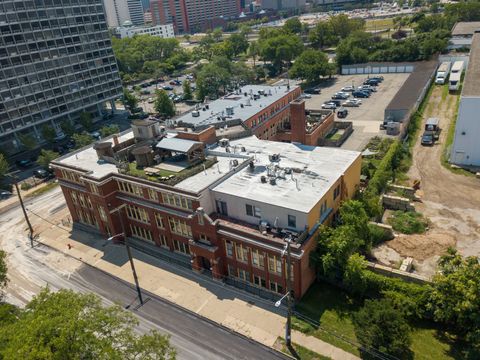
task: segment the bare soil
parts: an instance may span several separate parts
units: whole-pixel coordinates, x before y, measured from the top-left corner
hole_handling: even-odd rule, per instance
[[[422,130],[428,117],[439,117],[442,130],[439,141],[432,147],[425,147],[420,144],[420,133],[413,150],[413,163],[408,173],[410,181],[420,180],[421,189],[416,193],[421,199],[421,203],[416,203],[416,210],[424,214],[431,221],[431,226],[425,234],[419,235],[401,235],[383,245],[374,251],[374,255],[382,262],[389,263],[398,261],[397,256],[392,256],[391,251],[386,251],[381,247],[387,247],[404,257],[408,256],[413,257],[416,271],[423,275],[430,276],[434,274],[438,258],[450,247],[454,245],[463,256],[480,256],[480,180],[473,177],[455,174],[442,166],[441,159],[449,127],[455,115],[455,108],[458,95],[448,95],[442,100],[442,86],[437,86],[433,91],[428,103],[422,123]]]

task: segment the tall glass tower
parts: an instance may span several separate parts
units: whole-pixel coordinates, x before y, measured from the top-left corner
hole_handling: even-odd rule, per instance
[[[102,0],[29,0],[21,1],[1,0],[0,5],[0,148],[5,151],[14,152],[21,149],[21,135],[34,136],[37,141],[42,141],[41,130],[45,123],[60,132],[59,124],[63,121],[68,121],[75,125],[81,112],[86,111],[91,113],[95,119],[100,118],[106,102],[111,102],[122,94],[122,88],[117,65],[111,46],[111,42],[106,23]]]

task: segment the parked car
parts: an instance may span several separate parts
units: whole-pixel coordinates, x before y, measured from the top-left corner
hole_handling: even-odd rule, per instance
[[[333,100],[327,101],[333,103],[338,107],[340,107],[342,103],[342,100],[335,99],[331,99]]]
[[[381,76],[375,76],[368,78],[371,79],[375,80],[379,82],[383,82],[384,78],[384,77],[380,75]]]
[[[161,88],[163,88],[163,90],[169,91],[173,90],[173,87],[168,85],[165,85]]]
[[[355,99],[349,99],[342,103],[342,106],[347,107],[359,107],[360,105],[360,103],[356,101],[353,100]]]
[[[377,92],[377,89],[374,87],[370,85],[362,85],[358,87],[358,90],[362,91],[366,90],[372,92]]]
[[[28,168],[34,165],[32,161],[27,159],[23,159],[25,160],[20,160],[16,161],[16,165],[21,168]]]
[[[367,98],[371,95],[370,94],[364,91],[361,91],[357,90],[353,92],[352,91],[352,95],[357,98]]]
[[[317,87],[313,88],[306,89],[305,88],[304,93],[315,95],[313,94],[319,94],[321,93],[321,89]]]
[[[426,146],[433,146],[435,141],[434,133],[431,131],[424,131],[424,132],[421,139],[421,145]]]
[[[148,98],[147,102],[150,103],[154,103],[155,99],[154,101],[154,98]]]
[[[12,193],[8,191],[4,190],[0,191],[0,198],[1,200],[9,198],[11,195],[12,197]]]
[[[348,110],[342,107],[343,108],[340,108],[337,112],[337,117],[340,118],[346,118],[348,114]]]
[[[372,78],[365,80],[363,83],[363,85],[367,85],[378,86],[380,82],[379,80],[373,79]]]
[[[351,92],[355,91],[355,87],[353,86],[347,86],[345,87],[344,87],[341,89],[343,93],[344,92]]]
[[[183,83],[179,80],[176,79],[172,80],[169,82],[170,85],[177,86],[182,84]]]
[[[145,90],[141,90],[140,93],[142,95],[147,95],[151,94],[151,91],[147,89],[143,89]]]
[[[302,97],[306,99],[311,99],[312,98],[311,94],[305,93],[304,94],[303,92]]]
[[[321,105],[322,109],[330,109],[335,110],[337,107],[338,106],[334,103],[332,102],[328,102]]]
[[[101,135],[99,131],[93,131],[95,132],[91,132],[90,135],[90,137],[91,135],[94,139],[99,140],[101,139]]]
[[[332,99],[339,99],[344,100],[349,98],[350,94],[343,92],[339,92],[335,93],[332,97]]]
[[[133,113],[137,113],[143,111],[143,108],[141,107],[135,107],[131,109],[132,114]]]
[[[49,172],[43,169],[38,169],[33,171],[33,175],[35,178],[42,179],[48,179],[52,177],[52,174]]]

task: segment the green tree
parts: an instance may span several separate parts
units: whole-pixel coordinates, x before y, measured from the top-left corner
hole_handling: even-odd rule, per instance
[[[111,125],[102,127],[100,130],[100,135],[101,133],[102,138],[107,137],[111,135],[116,134],[120,132],[120,129],[118,125],[114,124]]]
[[[235,33],[225,40],[225,44],[230,47],[233,55],[233,57],[235,57],[242,53],[246,52],[249,46],[248,40],[247,39],[245,35],[239,33]]]
[[[75,142],[75,146],[77,150],[78,149],[86,146],[89,145],[94,142],[94,138],[90,135],[87,133],[75,133],[72,138]]]
[[[176,359],[176,350],[170,345],[168,336],[163,336],[154,331],[143,335],[137,335],[134,328],[138,325],[138,321],[133,314],[127,312],[117,305],[109,307],[103,307],[100,298],[92,294],[84,294],[76,293],[70,290],[63,290],[53,293],[46,289],[34,298],[21,313],[17,321],[0,328],[0,343],[4,345],[0,350],[0,354],[6,359],[65,359],[124,359],[128,360],[143,359],[149,360],[160,359]]]
[[[156,96],[154,104],[154,108],[157,113],[164,118],[169,118],[174,116],[175,114],[175,106],[173,102],[169,97],[166,91],[162,90],[157,90],[156,92]]]
[[[408,347],[411,345],[410,328],[400,312],[394,308],[391,302],[385,298],[380,300],[366,300],[364,305],[353,317],[353,322],[355,329],[355,334],[360,344],[367,348],[372,348],[382,352],[402,359],[411,357],[411,352]],[[376,358],[368,353],[364,353],[362,358]]]
[[[256,66],[256,60],[260,53],[260,49],[259,45],[257,41],[252,41],[249,46],[248,53],[248,55],[252,58],[254,67]]]
[[[314,28],[309,31],[308,39],[312,46],[320,49],[324,47],[329,46],[336,45],[338,42],[338,38],[334,32],[333,28],[330,22],[326,21],[320,21]]]
[[[54,129],[50,126],[46,124],[44,124],[41,129],[42,137],[49,143],[53,143],[56,136],[56,133]]]
[[[79,124],[80,123],[86,131],[92,131],[93,127],[93,121],[91,113],[85,111],[80,114]]]
[[[134,109],[138,104],[138,100],[135,95],[126,89],[124,87],[122,101],[125,107],[130,109]]]
[[[211,33],[211,35],[214,41],[217,42],[221,42],[223,37],[223,30],[220,28],[215,28]]]
[[[298,17],[294,17],[285,21],[283,28],[284,31],[290,33],[297,34],[301,33],[302,29],[302,24],[299,18]]]
[[[42,149],[40,154],[37,160],[37,164],[43,167],[43,168],[48,169],[50,162],[59,157],[59,153],[49,150]]]
[[[4,177],[8,172],[9,168],[9,164],[6,158],[5,158],[4,154],[0,153],[0,179]]]
[[[231,79],[231,75],[228,69],[221,67],[215,63],[210,63],[203,66],[197,75],[197,99],[202,100],[207,96],[211,98],[218,98],[223,88],[224,92],[227,85],[228,85]]]
[[[300,56],[296,58],[294,64],[289,72],[292,78],[300,78],[306,80],[307,83],[314,83],[318,81],[320,77],[329,74],[329,70],[328,57],[322,52],[318,50],[310,49],[306,49]]]
[[[0,251],[0,295],[2,290],[2,289],[6,286],[8,282],[7,270],[6,258],[7,256],[5,251],[1,250]],[[0,315],[0,319],[2,318]],[[1,154],[0,157],[1,159]]]
[[[63,132],[67,135],[71,137],[75,132],[75,128],[69,120],[63,120],[60,124],[60,126]]]
[[[36,139],[30,134],[19,134],[18,137],[21,143],[26,149],[31,150],[35,148],[36,148],[37,144],[38,144]]]
[[[480,351],[480,266],[477,257],[472,257],[463,258],[455,249],[450,248],[446,254],[439,259],[437,275],[433,279],[432,289],[427,307],[433,314],[435,320],[443,323],[454,329],[469,345],[468,351],[472,354],[477,353],[477,358]]]
[[[284,34],[273,31],[268,32],[262,35],[262,28],[259,42],[260,48],[260,53],[263,59],[267,61],[271,61],[276,70],[281,72],[285,64],[289,64],[293,59],[302,53],[303,49],[303,43],[299,36],[292,34]]]
[[[343,284],[354,294],[360,297],[363,297],[368,287],[368,282],[365,276],[365,271],[367,268],[367,264],[365,259],[361,254],[356,253],[349,257],[344,271],[343,278]]]
[[[193,98],[191,86],[189,81],[185,80],[183,84],[183,99],[186,100],[190,100]]]
[[[345,14],[339,14],[341,15],[332,16],[329,21],[333,30],[333,33],[341,39],[344,39],[354,32],[364,30],[365,26],[365,21],[362,19],[351,19]]]

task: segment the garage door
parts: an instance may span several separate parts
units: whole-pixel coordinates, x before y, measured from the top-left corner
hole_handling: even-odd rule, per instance
[[[374,65],[370,65],[354,66],[350,65],[342,67],[341,73],[345,75],[364,74],[392,73],[410,73],[414,71],[414,66],[409,64],[402,64],[386,65],[388,64],[382,65],[376,64]]]

